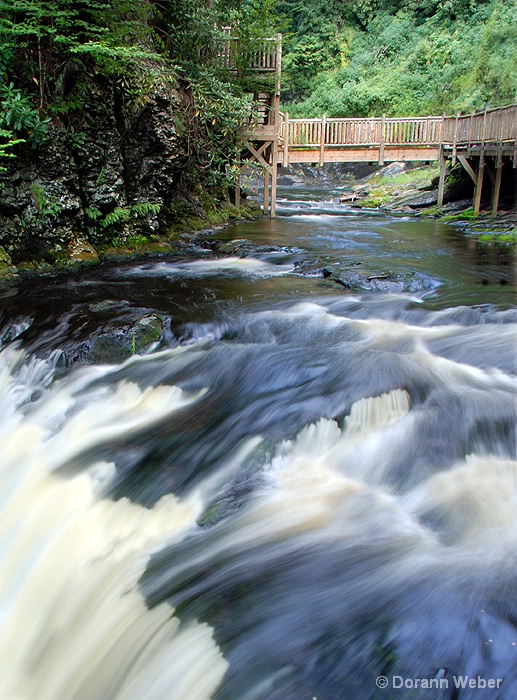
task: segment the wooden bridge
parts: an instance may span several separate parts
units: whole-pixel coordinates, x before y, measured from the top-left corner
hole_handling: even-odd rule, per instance
[[[492,212],[497,213],[501,188],[503,168],[517,167],[517,104],[495,109],[487,109],[467,115],[388,118],[384,115],[372,118],[333,118],[293,119],[279,110],[282,45],[281,35],[260,40],[243,52],[237,38],[231,35],[231,29],[224,27],[219,60],[230,72],[239,73],[244,63],[249,71],[273,75],[275,80],[271,89],[253,94],[253,106],[249,123],[242,129],[243,151],[242,169],[251,163],[261,167],[264,175],[264,212],[276,216],[276,185],[278,164],[305,163],[319,164],[341,162],[369,162],[382,164],[395,161],[437,161],[440,165],[438,204],[443,204],[445,180],[449,166],[459,161],[474,182],[474,212],[479,213],[483,184],[487,175],[492,184]],[[240,187],[237,183],[236,199],[240,199]]]
[[[506,107],[486,110],[468,115],[415,117],[411,118],[352,118],[290,119],[288,114],[280,114],[277,145],[282,163],[285,167],[292,163],[316,163],[320,165],[329,162],[377,162],[381,164],[394,161],[438,161],[440,165],[438,204],[443,204],[444,186],[449,161],[453,166],[459,160],[474,182],[474,213],[479,213],[484,174],[488,175],[493,185],[492,208],[495,214],[498,207],[504,158],[511,158],[514,169],[517,164],[517,104]],[[260,133],[260,127],[251,135]]]

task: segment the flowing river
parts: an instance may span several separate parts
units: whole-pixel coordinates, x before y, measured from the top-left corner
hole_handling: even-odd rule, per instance
[[[1,349],[0,699],[13,700],[358,700],[373,698],[517,698],[517,639],[516,286],[511,249],[482,248],[467,233],[438,222],[357,211],[332,199],[332,193],[297,189],[283,195],[278,218],[240,224],[205,236],[205,243],[184,257],[106,266],[61,278],[26,282],[0,299],[2,312]],[[150,318],[162,322],[160,339],[119,363],[109,351]],[[214,239],[227,241],[224,257],[210,250]]]

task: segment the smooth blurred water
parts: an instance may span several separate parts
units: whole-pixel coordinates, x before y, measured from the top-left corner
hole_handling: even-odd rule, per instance
[[[479,247],[470,236],[437,222],[366,213],[294,190],[282,193],[278,219],[238,224],[208,235],[188,259],[161,259],[101,268],[66,277],[21,284],[15,295],[1,299],[3,348],[0,353],[1,421],[0,629],[0,697],[30,700],[174,699],[269,700],[369,698],[514,698],[517,693],[517,621],[516,304],[512,250]],[[87,348],[101,329],[125,328],[150,313],[163,318],[163,333],[147,354],[119,363],[91,364]],[[345,290],[317,270],[357,264],[385,274],[419,273],[434,281],[424,292],[388,294]],[[503,678],[499,688],[456,689],[454,677]],[[447,680],[439,689],[394,686],[394,677]],[[209,251],[214,239],[250,241],[226,257]],[[388,688],[378,689],[376,677],[388,678]]]

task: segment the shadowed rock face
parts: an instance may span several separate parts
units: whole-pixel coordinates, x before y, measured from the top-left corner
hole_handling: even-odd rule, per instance
[[[157,233],[165,224],[166,208],[177,194],[178,183],[186,164],[186,143],[180,132],[184,108],[181,94],[172,88],[153,94],[142,109],[128,111],[115,91],[110,88],[93,86],[90,98],[83,111],[83,125],[79,135],[57,124],[50,125],[48,139],[36,149],[20,148],[16,158],[5,163],[9,170],[0,174],[0,242],[15,264],[22,259],[74,260],[75,242],[102,243],[102,239],[110,240],[116,235],[129,235],[143,228],[148,233]],[[162,204],[160,212],[139,213],[138,219],[123,221],[116,230],[92,225],[116,210],[126,209],[141,203]]]

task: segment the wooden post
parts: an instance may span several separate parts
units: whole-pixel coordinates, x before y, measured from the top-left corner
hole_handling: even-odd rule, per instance
[[[452,164],[453,168],[456,163],[457,155],[457,147],[459,131],[459,120],[461,115],[461,111],[458,111],[456,116],[453,143]]]
[[[495,215],[497,214],[498,206],[499,202],[500,190],[502,175],[502,145],[496,160],[496,165],[495,180],[493,189],[492,204],[492,214]]]
[[[280,96],[281,76],[282,52],[282,34],[278,32],[277,36],[276,57],[276,80],[275,91],[277,95]]]
[[[440,152],[443,148],[443,138],[444,122],[446,117],[446,113],[442,113],[442,115],[439,130],[439,140]]]
[[[326,114],[323,114],[321,121],[320,143],[320,147],[319,164],[321,167],[324,163],[325,148],[326,132]]]
[[[279,141],[275,140],[272,145],[272,171],[271,176],[272,180],[271,189],[271,218],[276,218],[276,204],[277,182],[277,175],[278,153],[278,142]]]
[[[386,115],[385,113],[382,114],[381,123],[380,143],[379,148],[379,164],[384,166],[385,137]]]
[[[517,168],[517,125],[516,123],[515,130],[515,143],[513,161],[513,168]]]
[[[470,117],[469,126],[469,136],[468,140],[469,150],[470,150],[472,146],[473,131],[475,112],[475,110],[472,110]]]
[[[483,154],[480,155],[477,176],[477,180],[474,195],[474,216],[476,217],[479,215],[481,198],[483,182],[484,168],[484,158]]]
[[[283,149],[284,147],[283,156],[283,166],[288,168],[289,162],[289,114],[290,113],[286,112],[284,117],[283,124]]]
[[[443,147],[444,146],[440,145],[439,154],[440,173],[439,178],[438,194],[438,198],[437,202],[438,206],[442,206],[443,204],[444,191],[445,181],[447,169],[446,164],[446,160],[444,156]]]
[[[269,211],[269,168],[264,168],[264,198],[263,211],[264,215],[267,215]]]

